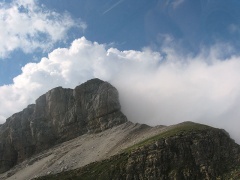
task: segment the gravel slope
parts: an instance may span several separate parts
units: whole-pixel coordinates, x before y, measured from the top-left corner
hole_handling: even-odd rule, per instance
[[[60,172],[81,167],[92,162],[101,160],[109,157],[118,153],[122,150],[135,144],[145,139],[155,135],[166,130],[170,128],[162,126],[150,127],[146,125],[135,124],[130,122],[128,122],[121,125],[112,128],[100,133],[94,134],[86,134],[78,137],[74,139],[63,143],[56,146],[55,147],[36,155],[29,159],[19,164],[6,173],[0,175],[1,180],[5,179],[12,180],[23,180],[30,179],[51,173],[51,174]]]

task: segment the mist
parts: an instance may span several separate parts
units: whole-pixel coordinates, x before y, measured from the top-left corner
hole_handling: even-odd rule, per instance
[[[238,128],[240,124],[240,113],[239,109],[240,105],[240,58],[237,56],[230,56],[224,59],[222,46],[211,48],[208,52],[204,51],[194,56],[182,56],[178,55],[177,51],[172,50],[165,58],[161,57],[158,62],[153,66],[142,69],[131,66],[124,70],[124,73],[119,74],[112,82],[120,92],[120,99],[123,111],[127,116],[130,121],[152,125],[169,125],[179,123],[185,121],[191,121],[205,124],[227,130],[236,141],[240,144],[240,134]]]
[[[149,46],[139,51],[131,50],[121,51],[115,48],[107,48],[109,45],[89,41],[83,37],[75,40],[69,48],[60,48],[56,49],[37,63],[29,63],[22,68],[22,73],[13,79],[13,84],[0,86],[0,122],[5,122],[6,118],[10,116],[14,113],[23,109],[29,104],[34,102],[40,95],[57,86],[62,86],[66,88],[72,88],[92,78],[99,78],[103,80],[108,81],[115,86],[118,90],[123,113],[127,116],[130,121],[137,123],[142,123],[150,125],[169,125],[187,121],[202,123],[227,130],[236,141],[240,143],[240,134],[238,128],[240,125],[239,119],[240,115],[239,106],[240,108],[240,57],[237,55],[229,55],[230,47],[217,45],[207,49],[203,49],[197,54],[193,55],[180,53],[174,48],[166,47],[158,51],[153,51]]]

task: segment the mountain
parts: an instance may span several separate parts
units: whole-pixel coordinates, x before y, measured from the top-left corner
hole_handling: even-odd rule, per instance
[[[81,168],[38,178],[36,179],[40,180],[75,179],[127,179],[125,180],[145,179],[182,180],[187,179],[191,180],[194,179],[199,180],[206,179],[210,180],[215,179],[240,179],[240,153],[239,145],[235,144],[224,131],[203,125],[190,122],[186,122],[170,128],[166,131],[127,148],[122,152],[102,161],[92,163]]]
[[[73,89],[66,89],[58,87],[51,90],[37,99],[35,105],[30,105],[22,111],[11,116],[0,128],[0,179],[118,179],[229,179],[231,178],[240,179],[240,146],[234,142],[226,131],[200,124],[188,122],[170,126],[160,126],[152,127],[142,124],[136,124],[129,122],[125,116],[121,111],[117,90],[110,83],[97,79],[93,79]]]
[[[15,165],[30,157],[34,154],[38,153],[60,143],[74,138],[87,133],[96,133],[120,124],[126,122],[126,118],[120,110],[120,105],[118,99],[118,91],[111,85],[98,79],[93,79],[73,89],[65,89],[58,87],[51,90],[37,99],[36,104],[30,105],[27,108],[20,112],[15,114],[6,120],[6,123],[1,126],[0,133],[0,173],[5,172]]]

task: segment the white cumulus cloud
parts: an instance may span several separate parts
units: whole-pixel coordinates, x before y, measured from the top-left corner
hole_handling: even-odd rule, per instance
[[[1,38],[0,47],[0,58],[6,58],[13,50],[20,49],[26,53],[28,53],[38,49],[45,51],[52,47],[55,43],[66,38],[67,31],[73,27],[77,27],[81,30],[84,30],[86,28],[86,24],[80,20],[76,20],[72,19],[70,15],[66,13],[62,14],[49,10],[45,6],[41,5],[35,0],[13,0],[10,2],[5,2],[0,3],[0,40]]]
[[[240,56],[234,56],[224,59],[220,56],[222,52],[222,47],[215,47],[196,56],[184,55],[180,55],[173,49],[168,48],[163,57],[159,52],[155,52],[150,49],[146,48],[141,51],[137,51],[131,50],[123,51],[113,48],[107,48],[107,45],[89,41],[85,37],[75,40],[69,48],[60,48],[53,51],[46,57],[42,58],[40,62],[36,63],[30,63],[22,68],[22,73],[13,79],[13,84],[0,87],[0,121],[2,122],[13,113],[21,110],[41,95],[53,87],[60,86],[72,88],[92,78],[96,77],[110,82],[119,90],[122,109],[130,121],[149,124],[150,125],[165,124],[167,125],[184,121],[193,121],[211,125],[226,129],[239,142],[240,111],[238,109],[240,106]]]

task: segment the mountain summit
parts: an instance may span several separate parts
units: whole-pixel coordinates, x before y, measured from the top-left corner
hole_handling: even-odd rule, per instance
[[[110,83],[97,79],[93,79],[73,89],[65,89],[61,87],[54,88],[38,98],[36,104],[30,105],[22,111],[11,116],[0,128],[0,179],[17,179],[21,180],[30,179],[109,179],[114,180],[125,179],[129,180],[138,179],[216,179],[240,179],[240,146],[233,141],[226,131],[200,124],[189,122],[184,122],[176,125],[151,127],[143,124],[135,124],[129,121],[121,111],[117,90]]]
[[[61,87],[54,88],[38,98],[36,104],[30,105],[22,111],[13,115],[7,119],[5,124],[0,127],[0,173],[5,172],[18,163],[33,155],[49,148],[57,144],[74,138],[87,133],[95,133],[100,132],[112,127],[123,123],[127,121],[127,119],[120,110],[120,104],[118,98],[118,92],[113,86],[106,82],[96,79],[92,79],[74,89],[65,89]]]

